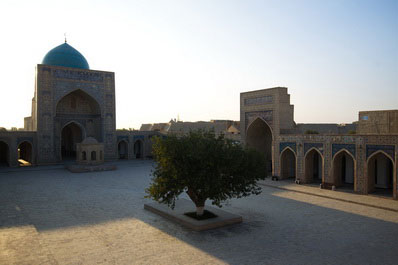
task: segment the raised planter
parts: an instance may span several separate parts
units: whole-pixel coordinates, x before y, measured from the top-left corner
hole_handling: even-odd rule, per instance
[[[117,169],[116,165],[103,164],[99,165],[84,165],[76,164],[74,165],[70,165],[66,166],[66,169],[73,173],[83,173],[87,172],[104,171],[108,171],[115,170]]]
[[[195,206],[192,201],[184,199],[179,199],[176,203],[174,210],[173,210],[166,205],[155,202],[146,204],[144,204],[144,209],[150,211],[193,230],[197,231],[201,231],[206,230],[223,227],[229,225],[240,223],[242,222],[242,217],[238,215],[230,213],[214,207],[209,206],[205,206],[205,209],[217,215],[217,217],[211,218],[204,220],[197,220],[187,216],[183,214],[187,212],[191,212],[195,210]]]

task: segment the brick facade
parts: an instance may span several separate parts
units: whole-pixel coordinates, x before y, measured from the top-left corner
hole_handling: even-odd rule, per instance
[[[241,93],[241,130],[242,142],[247,143],[248,139],[247,134],[251,124],[255,119],[260,119],[266,123],[272,130],[272,174],[281,178],[283,174],[280,173],[287,170],[281,167],[281,155],[286,148],[292,150],[296,158],[295,165],[296,179],[303,183],[309,183],[314,181],[306,175],[305,168],[308,161],[306,163],[306,157],[311,150],[315,150],[321,157],[321,167],[322,183],[324,187],[339,186],[340,184],[334,175],[334,165],[339,165],[335,160],[338,155],[343,152],[347,155],[347,159],[352,158],[353,162],[354,179],[353,188],[355,192],[365,194],[371,191],[369,182],[370,178],[369,170],[371,157],[379,153],[385,155],[386,159],[391,161],[392,165],[392,177],[393,181],[392,185],[393,197],[397,199],[398,190],[397,183],[397,171],[398,133],[388,134],[378,134],[369,132],[366,134],[307,134],[299,133],[295,128],[295,124],[293,120],[293,107],[290,103],[289,96],[287,93],[287,88],[277,87],[273,88]],[[389,119],[390,129],[394,126],[397,121]],[[393,114],[385,115],[378,113],[379,116],[387,117],[391,117]]]

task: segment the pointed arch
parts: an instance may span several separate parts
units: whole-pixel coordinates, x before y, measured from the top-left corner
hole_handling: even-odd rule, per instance
[[[273,134],[272,129],[268,123],[260,117],[255,118],[249,125],[246,131],[246,145],[258,151],[263,153],[267,162],[267,174],[272,176],[272,164],[273,150],[272,146],[273,140]]]
[[[280,177],[283,179],[289,178],[293,178],[296,179],[297,173],[297,156],[293,149],[289,146],[284,148],[280,155]]]
[[[142,159],[143,157],[143,147],[144,145],[142,140],[141,139],[137,139],[134,143],[134,155],[136,159]]]
[[[125,140],[120,140],[118,143],[118,158],[121,159],[128,159],[128,154],[129,146],[127,141]]]
[[[66,127],[72,124],[76,125],[77,126],[78,126],[82,133],[82,140],[86,138],[87,137],[85,127],[79,122],[74,120],[70,120],[72,121],[68,121],[66,124],[65,123],[62,127],[61,131]]]
[[[246,136],[249,129],[255,122],[259,120],[260,121],[266,124],[271,132],[272,138],[273,136],[273,132],[272,128],[266,120],[260,117],[256,117],[247,127],[246,132]]]
[[[351,187],[355,191],[358,189],[356,188],[357,182],[357,174],[356,165],[357,163],[355,157],[347,149],[343,148],[334,155],[332,159],[332,167],[331,171],[334,185],[338,187],[343,186]]]
[[[72,160],[76,159],[76,144],[82,142],[82,141],[86,136],[85,130],[84,128],[79,122],[75,121],[70,121],[63,126],[61,130],[60,141],[60,146],[61,156],[62,160]]]
[[[395,178],[394,174],[395,162],[389,154],[382,150],[378,150],[369,156],[367,160],[366,167],[367,177],[368,183],[367,192],[369,193],[376,192],[383,195],[392,196],[394,195],[394,190],[396,185],[394,179]]]
[[[343,152],[346,152],[355,162],[356,160],[356,159],[351,152],[346,149],[347,148],[343,148],[341,149],[337,152],[334,154],[333,159],[339,154]]]
[[[307,155],[308,154],[312,151],[315,150],[322,158],[323,159],[324,158],[323,155],[318,148],[314,147],[310,147],[312,148],[308,149],[304,156],[305,158]]]
[[[390,159],[393,164],[394,164],[394,159],[390,156],[392,155],[390,155],[383,150],[379,150],[373,153],[368,157],[367,161],[368,163],[370,159],[374,156],[380,153],[384,154],[384,155]]]
[[[62,97],[56,102],[55,106],[55,111],[57,116],[68,114],[73,114],[82,115],[80,114],[89,115],[101,115],[101,109],[100,105],[95,98],[86,92],[81,89],[75,89]]]
[[[305,153],[304,158],[304,166],[305,182],[309,183],[318,182],[324,182],[324,158],[322,154],[317,148],[313,147],[312,147]]]
[[[31,166],[33,162],[33,145],[30,141],[26,140],[23,141],[19,143],[17,148],[18,160],[19,166]]]

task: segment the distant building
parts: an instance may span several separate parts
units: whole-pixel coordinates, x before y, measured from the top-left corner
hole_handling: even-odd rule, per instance
[[[36,66],[35,87],[34,95],[32,102],[31,116],[24,119],[24,127],[23,131],[13,128],[9,131],[0,129],[0,165],[12,166],[37,165],[60,163],[66,160],[76,160],[77,154],[77,144],[82,142],[86,138],[91,137],[103,145],[103,154],[93,154],[93,157],[107,161],[121,158],[128,159],[151,157],[151,143],[150,139],[157,132],[145,132],[116,130],[115,93],[115,78],[113,72],[91,70],[88,63],[82,54],[65,42],[48,52],[41,63]]]
[[[398,134],[398,110],[389,110],[387,111],[360,111],[359,114],[358,128],[357,133],[360,134],[380,134],[384,135],[393,134]]]
[[[293,116],[294,107],[290,103],[290,96],[284,87],[273,88],[241,93],[240,117],[240,131],[243,143],[264,153],[269,166],[269,175],[273,175],[282,179],[291,178],[302,183],[319,183],[326,188],[343,186],[356,192],[364,194],[375,192],[383,194],[389,194],[397,200],[398,128],[398,110],[372,111],[359,111],[359,121],[352,124],[339,125],[335,124],[295,124]]]
[[[226,138],[228,138],[236,141],[240,141],[239,122],[230,120],[212,120],[208,122],[204,121],[192,122],[187,122],[171,120],[170,122],[166,123],[142,124],[140,130],[147,131],[155,131],[165,135],[171,134],[180,135],[184,135],[188,133],[193,130],[203,130],[207,131],[212,130],[214,131],[216,135],[224,134]]]

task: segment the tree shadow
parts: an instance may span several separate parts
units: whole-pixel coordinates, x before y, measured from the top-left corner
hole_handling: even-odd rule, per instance
[[[17,172],[0,175],[0,228],[33,225],[39,233],[74,227],[92,226],[119,220],[138,220],[211,255],[229,264],[347,264],[395,264],[398,251],[398,225],[395,223],[316,205],[310,202],[305,202],[278,196],[286,191],[278,191],[279,195],[272,188],[264,187],[264,192],[260,195],[232,201],[222,209],[243,216],[243,223],[218,229],[199,232],[192,231],[148,211],[144,210],[143,206],[148,200],[143,198],[145,187],[149,185],[150,162],[118,164],[119,170],[112,172],[103,172],[76,174],[63,170],[55,170],[28,172]],[[365,207],[351,204],[349,207]]]

